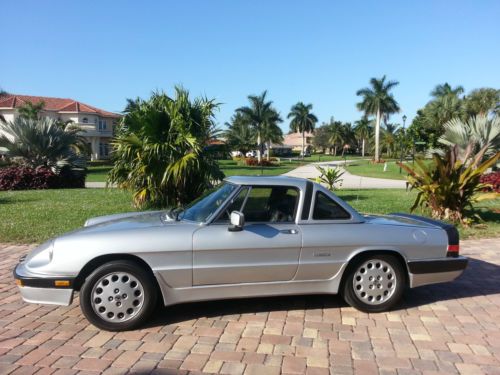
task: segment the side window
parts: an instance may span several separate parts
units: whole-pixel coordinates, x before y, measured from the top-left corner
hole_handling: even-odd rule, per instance
[[[219,216],[216,221],[217,222],[229,222],[231,212],[236,211],[241,211],[243,203],[244,202],[250,188],[246,187],[242,189],[241,190],[236,197],[234,197],[231,202],[227,207]]]
[[[323,193],[321,192],[317,192],[316,195],[313,214],[313,220],[335,220],[350,219],[350,214],[338,204]]]
[[[283,186],[268,187],[260,186],[254,186],[251,190],[243,209],[246,222],[294,222],[298,200],[298,191],[294,188]]]

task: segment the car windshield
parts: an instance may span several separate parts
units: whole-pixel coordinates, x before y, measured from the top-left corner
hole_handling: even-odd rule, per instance
[[[184,211],[180,213],[178,218],[181,220],[186,220],[198,222],[205,222],[227,199],[236,188],[236,185],[225,183],[220,186],[210,190],[189,205]]]

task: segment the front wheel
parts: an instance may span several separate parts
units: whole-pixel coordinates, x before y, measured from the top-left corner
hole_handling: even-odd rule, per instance
[[[396,257],[389,255],[381,254],[379,255],[370,255],[362,259],[349,268],[346,278],[343,284],[343,296],[346,302],[353,307],[365,312],[380,312],[388,310],[396,304],[401,299],[405,286],[406,279],[401,265]]]
[[[134,262],[128,261],[112,261],[99,267],[87,277],[80,291],[80,304],[83,313],[92,324],[99,328],[110,331],[130,330],[144,323],[156,306],[157,294],[155,284],[150,274]]]

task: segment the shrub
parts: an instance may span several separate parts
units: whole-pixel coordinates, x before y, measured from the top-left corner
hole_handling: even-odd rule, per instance
[[[246,158],[245,160],[245,164],[248,166],[260,166],[269,167],[276,166],[276,164],[274,162],[270,160],[262,159],[260,163],[259,162],[257,158]]]
[[[483,191],[494,191],[492,192],[500,193],[500,171],[498,171],[487,174],[481,176],[480,181],[483,185],[488,185],[484,187]]]
[[[317,165],[316,169],[320,172],[320,176],[316,177],[316,182],[326,184],[328,189],[332,191],[335,190],[335,184],[342,185],[343,179],[339,178],[345,173],[339,168],[323,168]]]
[[[408,183],[419,192],[411,209],[412,212],[418,206],[430,209],[433,217],[439,219],[448,219],[455,222],[459,222],[465,225],[469,224],[470,220],[466,218],[466,208],[472,209],[475,202],[486,199],[494,199],[499,195],[495,193],[481,193],[486,186],[480,182],[481,177],[485,170],[494,165],[500,156],[500,152],[489,159],[481,163],[485,148],[479,153],[471,157],[472,148],[470,147],[463,160],[458,158],[459,148],[455,146],[447,151],[444,156],[434,153],[433,158],[434,162],[428,165],[421,159],[416,160],[417,165],[413,168],[408,165],[397,163],[409,173]]]
[[[33,168],[25,166],[13,166],[0,169],[0,191],[11,190],[47,189],[70,188],[83,188],[85,183],[85,174],[79,175],[75,175],[71,169],[65,167],[61,168],[60,173],[57,174],[49,168],[45,167],[41,167]]]

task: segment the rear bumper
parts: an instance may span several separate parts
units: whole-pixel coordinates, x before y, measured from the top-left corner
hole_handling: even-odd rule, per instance
[[[467,258],[459,256],[460,257],[436,259],[412,261],[408,261],[408,267],[410,279],[410,286],[414,287],[431,284],[451,281],[461,275],[467,266],[468,260]]]
[[[19,263],[15,268],[13,272],[16,283],[18,286],[22,297],[25,302],[33,303],[62,305],[67,306],[71,304],[73,296],[73,288],[74,278],[37,275],[27,271],[23,263]]]

